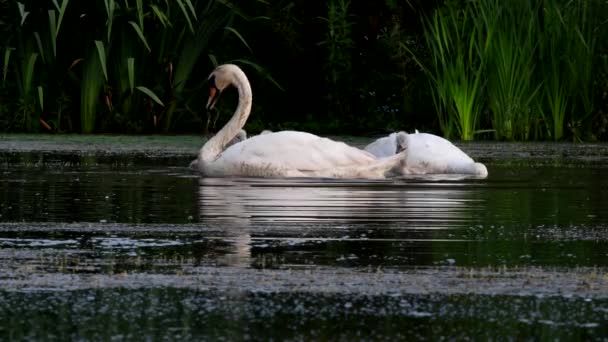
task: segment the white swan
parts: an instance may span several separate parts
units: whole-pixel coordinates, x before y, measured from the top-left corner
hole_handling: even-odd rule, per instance
[[[393,133],[386,137],[381,138],[366,146],[365,150],[380,158],[390,156],[403,150],[407,150],[407,155],[402,173],[409,174],[469,174],[481,177],[487,177],[488,173],[486,166],[481,163],[476,162],[465,153],[449,141],[441,137],[432,134],[415,132],[414,134],[408,134],[404,132]]]
[[[203,146],[199,152],[197,166],[199,171],[207,176],[259,176],[282,177],[320,177],[343,178],[383,178],[401,170],[405,154],[398,154],[381,160],[367,152],[345,144],[304,132],[288,131],[274,132],[255,136],[226,148],[228,143],[244,125],[250,113],[252,102],[252,91],[246,76],[238,66],[231,64],[225,64],[216,68],[209,77],[210,87],[210,95],[207,108],[212,108],[223,90],[231,84],[237,88],[239,95],[237,108],[233,116],[223,128]]]

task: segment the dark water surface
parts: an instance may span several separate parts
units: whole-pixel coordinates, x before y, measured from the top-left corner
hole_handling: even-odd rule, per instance
[[[116,339],[261,340],[275,339],[316,340],[479,339],[602,340],[608,338],[608,145],[466,143],[462,148],[488,166],[488,179],[453,176],[424,176],[378,181],[306,179],[203,178],[186,168],[201,142],[198,137],[64,137],[0,136],[0,340],[112,340]],[[370,140],[349,138],[350,142],[360,146]]]

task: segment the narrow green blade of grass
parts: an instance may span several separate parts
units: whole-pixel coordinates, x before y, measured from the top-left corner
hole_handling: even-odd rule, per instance
[[[43,63],[47,64],[46,63],[45,56],[44,57],[44,52],[40,36],[38,32],[34,32],[33,34],[35,38],[37,44],[38,50],[43,61]]]
[[[53,0],[53,4],[54,4],[59,14],[59,16],[57,22],[55,33],[55,37],[57,37],[58,33],[59,32],[65,11],[69,2],[69,0],[63,0],[60,7],[59,4],[58,6],[57,0]]]
[[[208,58],[209,58],[213,66],[215,67],[219,65],[217,58],[212,54],[208,54]]]
[[[3,82],[6,82],[7,72],[8,74],[8,68],[10,60],[10,56],[12,51],[16,49],[8,46],[5,50],[4,56],[3,69]]]
[[[110,42],[110,36],[111,38],[113,19],[114,19],[115,1],[113,0],[104,0],[104,4],[106,9],[107,17],[108,15],[107,30],[107,41]],[[63,0],[66,1],[68,0]]]
[[[30,93],[34,72],[35,65],[38,55],[38,53],[31,53],[28,58],[27,61],[24,72],[24,90],[25,94]]]
[[[138,19],[139,23],[140,30],[143,32],[144,30],[144,20],[143,5],[142,0],[136,0],[137,14]]]
[[[261,66],[260,65],[245,59],[236,59],[230,62],[237,62],[239,63],[248,65],[252,67],[261,75],[272,83],[279,89],[283,91],[284,91],[284,87],[283,89],[278,82],[272,78],[268,72]]]
[[[195,20],[197,20],[196,12],[193,5],[192,4],[191,0],[184,0],[188,6]]]
[[[134,73],[135,75],[134,63],[135,59],[133,58],[128,58],[127,60],[128,76],[129,80],[129,84],[131,92],[132,93],[134,88],[135,78]]]
[[[250,47],[240,33],[235,29],[231,27],[225,27],[225,31],[226,30],[232,33],[247,47],[249,51],[252,51]]]
[[[53,56],[56,57],[56,48],[57,28],[57,23],[55,10],[49,10],[48,12],[50,29],[51,41],[52,46],[53,50]],[[43,59],[44,61],[44,56]]]
[[[22,3],[17,3],[21,18],[20,26],[23,26],[27,16],[29,15],[29,12],[25,11],[25,5]]]
[[[168,18],[167,17],[155,4],[150,5],[154,13],[159,20],[164,29],[165,28],[168,26],[171,26],[171,23],[170,23]]]
[[[96,58],[97,53],[94,51],[90,51],[87,57],[84,61],[83,70],[83,74],[81,82],[81,97],[80,101],[81,105],[81,115],[80,119],[81,125],[81,132],[86,134],[94,131],[97,106],[99,102],[100,94],[103,84],[104,76],[101,70],[100,62],[99,58]]]
[[[154,92],[147,88],[143,86],[138,86],[135,88],[148,96],[153,100],[160,105],[164,107],[164,105],[162,101],[154,94]]]
[[[133,27],[141,41],[143,42],[148,52],[151,52],[151,49],[142,31],[138,25],[138,24],[132,21],[127,22]]]
[[[40,106],[41,111],[45,110],[44,109],[43,103],[43,88],[42,86],[38,86],[37,88],[38,92],[38,98]]]
[[[96,40],[95,43],[97,50],[102,70],[106,81],[108,81],[107,67],[106,62],[106,54],[104,44],[102,41]]]
[[[190,18],[188,13],[182,1],[183,0],[176,0],[179,6],[182,11],[187,22],[191,32],[194,33],[194,29]]]

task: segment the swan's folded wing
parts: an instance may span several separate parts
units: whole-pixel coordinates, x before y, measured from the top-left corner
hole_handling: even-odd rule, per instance
[[[390,136],[380,138],[371,143],[365,147],[365,150],[369,152],[375,156],[380,158],[384,157],[388,157],[397,154],[397,149],[395,137],[395,134],[388,135]]]
[[[474,160],[461,150],[446,139],[435,135],[423,133],[417,134],[409,134],[408,137],[407,150],[408,150],[406,162],[409,171],[415,173],[476,173],[476,166]]]
[[[367,165],[375,162],[376,158],[367,152],[345,144],[304,132],[285,131],[255,136],[247,140],[232,146],[223,152],[219,157],[225,163],[235,164],[260,161],[290,169],[305,171],[314,170],[322,170],[353,165]]]

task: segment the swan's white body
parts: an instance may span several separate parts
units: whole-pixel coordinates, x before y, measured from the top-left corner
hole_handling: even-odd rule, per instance
[[[228,64],[217,67],[209,78],[214,82],[208,106],[212,106],[217,97],[215,92],[220,92],[229,85],[234,85],[239,92],[239,103],[233,116],[225,126],[201,148],[197,161],[198,170],[205,175],[214,177],[231,176],[303,177],[358,178],[383,178],[401,169],[405,154],[397,154],[391,157],[380,159],[367,152],[345,144],[304,132],[289,131],[273,132],[252,137],[228,147],[228,143],[244,125],[250,113],[252,98],[250,85],[244,73],[235,65]]]
[[[401,173],[410,174],[470,174],[482,177],[487,177],[488,173],[485,165],[476,162],[465,153],[449,141],[443,138],[432,134],[424,133],[416,133],[412,134],[408,134],[404,132],[393,133],[387,137],[380,138],[364,148],[378,157],[385,157],[390,156],[403,149],[407,150],[404,168]]]

